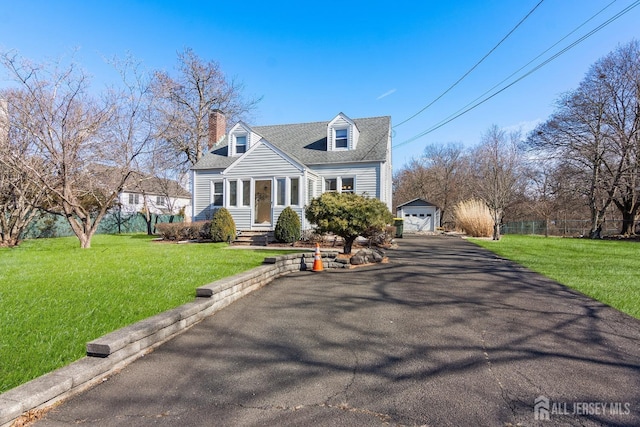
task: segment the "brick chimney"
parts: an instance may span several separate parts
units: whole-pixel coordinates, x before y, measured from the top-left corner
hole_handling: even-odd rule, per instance
[[[226,118],[224,114],[221,110],[215,109],[209,113],[209,118],[208,122],[209,128],[208,148],[210,150],[223,139],[226,133]]]

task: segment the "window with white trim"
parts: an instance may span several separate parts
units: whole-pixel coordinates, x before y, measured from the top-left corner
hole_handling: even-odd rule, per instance
[[[324,181],[324,191],[327,192],[336,192],[338,187],[337,186],[337,178],[325,178]]]
[[[237,206],[237,199],[238,201],[237,194],[237,181],[233,180],[229,182],[229,206]]]
[[[290,181],[290,205],[296,206],[299,205],[299,178],[291,178]]]
[[[328,177],[324,178],[324,192],[355,193],[355,177],[339,177]]]
[[[355,190],[355,179],[352,177],[342,177],[341,180],[341,192],[344,193],[353,193]]]
[[[247,151],[247,136],[245,135],[240,136],[239,134],[239,136],[235,136],[235,152],[237,155],[241,155]]]
[[[166,205],[165,198],[164,196],[156,196],[156,205],[159,206],[164,206]]]
[[[246,181],[242,181],[242,205],[245,206],[250,206],[251,194],[250,196],[251,182],[250,180],[244,180]]]
[[[308,198],[307,203],[310,203],[311,201],[315,196],[315,181],[310,178],[308,178],[307,183],[307,196]]]
[[[276,179],[276,205],[281,206],[285,205],[286,185],[286,179],[284,178],[280,178]]]
[[[224,202],[224,188],[223,181],[213,181],[212,184],[212,205],[218,207],[222,207]]]
[[[139,203],[139,194],[137,194],[129,193],[128,197],[128,201],[130,205],[138,205]]]
[[[348,129],[335,129],[335,148],[340,149],[347,149],[348,147]]]

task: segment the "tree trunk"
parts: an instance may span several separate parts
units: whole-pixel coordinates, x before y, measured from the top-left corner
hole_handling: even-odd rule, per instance
[[[549,237],[549,227],[550,221],[548,216],[546,217],[545,218],[545,234],[544,232],[545,237]]]
[[[354,236],[352,237],[348,237],[344,238],[344,248],[343,250],[344,254],[351,254],[353,244],[355,241],[357,237],[358,236]]]
[[[635,234],[634,228],[636,212],[622,211],[622,220],[621,235],[627,236]]]
[[[82,249],[87,249],[91,248],[91,237],[86,234],[82,234],[78,236],[77,236],[80,242],[80,245]]]
[[[493,235],[492,239],[497,241],[501,239],[500,228],[500,223],[498,222],[494,222]]]
[[[153,236],[152,227],[152,214],[149,214],[147,210],[145,214],[145,219],[147,230],[147,235],[151,236],[152,234]]]

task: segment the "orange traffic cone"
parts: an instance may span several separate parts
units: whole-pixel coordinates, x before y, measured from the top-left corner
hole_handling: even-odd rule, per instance
[[[316,272],[323,271],[323,266],[320,251],[319,244],[317,243],[314,257],[314,261],[312,271]]]

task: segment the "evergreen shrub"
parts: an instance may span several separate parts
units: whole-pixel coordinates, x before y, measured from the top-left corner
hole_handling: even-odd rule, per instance
[[[293,243],[301,239],[301,223],[298,214],[290,207],[286,207],[281,213],[277,221],[274,233],[275,234],[275,238],[278,242],[287,243]]]

